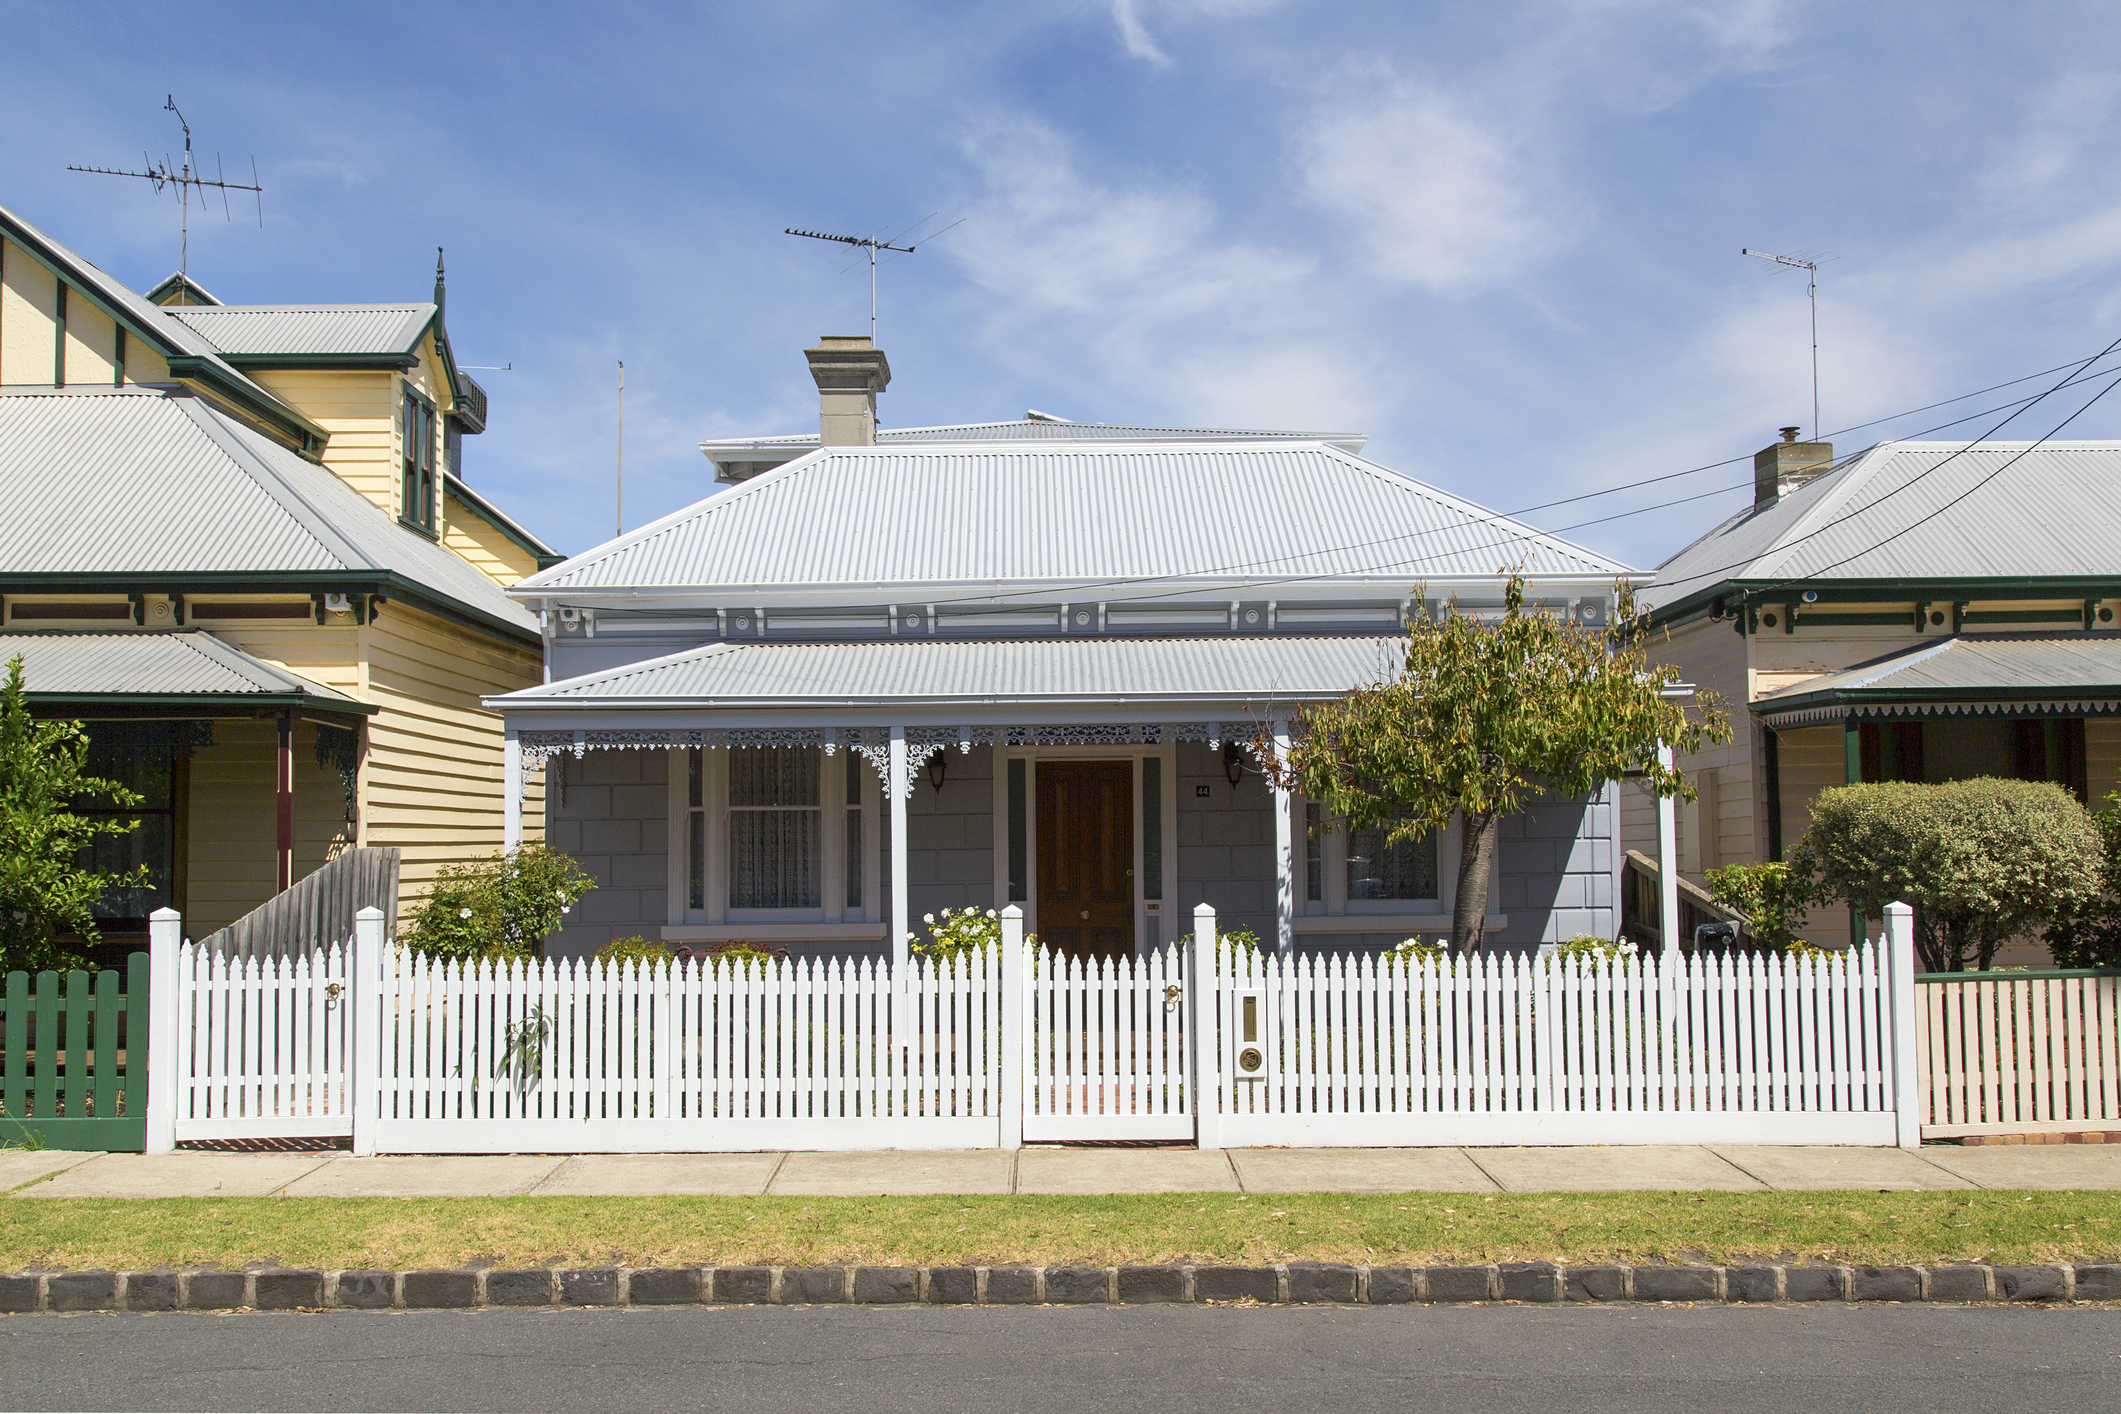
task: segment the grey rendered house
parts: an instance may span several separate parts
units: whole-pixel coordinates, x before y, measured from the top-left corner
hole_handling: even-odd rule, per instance
[[[579,904],[553,951],[572,955],[635,933],[673,945],[752,939],[802,952],[902,955],[908,930],[942,908],[1019,906],[1045,943],[1082,955],[1131,955],[1184,937],[1199,902],[1284,950],[1371,948],[1448,926],[1458,831],[1407,848],[1322,829],[1315,808],[1265,782],[1247,747],[1259,732],[1285,732],[1289,709],[1392,674],[1404,619],[1446,601],[1500,607],[1503,565],[1523,564],[1535,599],[1597,624],[1609,613],[1619,565],[1366,461],[1353,434],[1116,427],[1052,419],[878,431],[874,407],[890,369],[867,339],[830,339],[808,354],[822,394],[821,436],[729,440],[704,447],[731,488],[520,582],[508,592],[543,622],[549,681],[488,699],[515,743],[510,790],[544,765],[547,841],[579,857],[602,885]],[[1614,936],[1618,830],[1615,786],[1587,800],[1555,802],[1511,823],[1488,910],[1491,943],[1523,947],[1583,933]]]
[[[1757,454],[1754,502],[1666,561],[1644,593],[1661,634],[1652,652],[1732,709],[1735,739],[1682,762],[1701,798],[1678,812],[1678,871],[1692,883],[1717,866],[1782,858],[1806,831],[1812,799],[1825,787],[1879,780],[1941,781],[1986,775],[2061,782],[2096,807],[2121,779],[2121,520],[2112,491],[2121,478],[2121,441],[1886,442],[1836,460],[1830,444],[1782,440]],[[1633,786],[1624,793],[1624,827],[1630,847],[1654,850],[1654,808]],[[1815,941],[1843,943],[1852,935],[1847,917],[1821,909],[1812,918]]]

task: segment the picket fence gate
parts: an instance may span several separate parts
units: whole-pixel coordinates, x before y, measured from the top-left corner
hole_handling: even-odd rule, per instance
[[[153,946],[155,1043],[146,1122],[151,1151],[193,1138],[350,1134],[356,1153],[583,1152],[1009,1147],[1051,1140],[1195,1140],[1206,1146],[1658,1143],[1917,1144],[1920,1132],[1912,936],[1907,909],[1888,909],[1885,945],[1831,958],[1595,961],[1541,958],[1273,957],[1222,949],[1212,908],[1200,906],[1190,946],[1117,961],[1067,958],[1024,943],[1020,909],[1004,910],[999,948],[949,961],[806,960],[659,965],[548,961],[467,964],[426,959],[386,946],[382,913],[363,909],[349,944],[294,958],[228,958],[183,942],[175,913],[156,915]]]
[[[2047,972],[1927,974],[1918,979],[1923,1134],[1937,1138],[1985,1134],[2030,1134],[2121,1129],[2121,972],[2061,969]]]

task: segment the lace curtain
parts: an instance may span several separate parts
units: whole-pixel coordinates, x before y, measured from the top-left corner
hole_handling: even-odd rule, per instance
[[[1347,844],[1347,899],[1352,900],[1436,900],[1440,895],[1438,880],[1438,837],[1435,831],[1415,841],[1396,844],[1387,843],[1388,828],[1350,831]]]
[[[821,904],[821,844],[820,751],[810,746],[733,749],[729,754],[729,907],[739,909],[818,908]]]

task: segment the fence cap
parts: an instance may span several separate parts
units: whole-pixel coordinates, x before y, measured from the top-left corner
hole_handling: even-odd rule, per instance
[[[1205,901],[1196,906],[1194,913],[1195,918],[1211,918],[1215,916],[1215,908]]]
[[[151,921],[166,922],[180,919],[181,915],[176,909],[165,907],[153,911],[149,916]]]
[[[364,921],[373,920],[379,920],[385,917],[384,912],[375,906],[371,905],[358,910],[355,915],[355,919]]]

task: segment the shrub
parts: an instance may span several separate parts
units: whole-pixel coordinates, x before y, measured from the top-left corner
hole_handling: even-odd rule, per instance
[[[140,797],[119,783],[87,775],[88,740],[79,722],[35,720],[27,704],[21,656],[9,660],[0,690],[0,971],[62,969],[85,965],[82,958],[61,946],[57,934],[72,933],[91,945],[100,939],[94,907],[112,889],[146,885],[146,867],[120,873],[83,867],[97,838],[127,834],[140,824],[138,819],[76,814],[75,805],[96,799],[123,808],[139,804]]]
[[[1261,954],[1262,944],[1258,936],[1249,929],[1238,929],[1218,933],[1218,942],[1222,950],[1232,957],[1242,955],[1257,957]]]
[[[1553,952],[1549,956],[1549,962],[1566,959],[1578,959],[1597,965],[1626,965],[1634,960],[1638,953],[1638,945],[1631,940],[1611,941],[1591,935],[1579,935],[1555,944]]]
[[[1808,919],[1804,895],[1805,880],[1794,875],[1787,861],[1731,866],[1709,870],[1706,876],[1711,897],[1719,904],[1745,917],[1753,943],[1768,949],[1790,949]]]
[[[432,957],[478,960],[532,956],[581,895],[596,886],[569,855],[538,845],[529,845],[473,863],[443,866],[405,934],[403,943],[417,953]]]
[[[736,940],[718,944],[680,947],[676,954],[677,958],[712,966],[726,962],[732,966],[747,969],[755,965],[762,969],[767,965],[787,961],[791,955],[787,949],[775,948],[748,940]]]
[[[1885,905],[1898,899],[1913,906],[1916,945],[1925,969],[1940,972],[1989,967],[1997,947],[2015,934],[2081,908],[2098,892],[2102,861],[2100,835],[2082,806],[2065,788],[2050,783],[1981,778],[1944,784],[1874,783],[1824,790],[1813,804],[1811,825],[1789,863],[1807,901],[1844,900],[1868,917],[1880,916]]]
[[[2044,937],[2057,964],[2063,967],[2121,967],[2121,790],[2106,796],[2107,809],[2090,813],[2091,822],[2100,839],[2101,862],[2097,894],[2072,907],[2058,911]]]
[[[1392,956],[1415,962],[1426,962],[1441,961],[1450,955],[1449,940],[1447,936],[1432,942],[1416,937],[1409,937],[1393,948]]]
[[[960,910],[944,909],[939,917],[933,913],[925,915],[923,921],[929,931],[924,941],[911,932],[908,936],[911,951],[915,956],[931,961],[944,961],[981,952],[1000,944],[1001,926],[998,911],[991,909],[982,911],[972,906]]]
[[[664,967],[675,961],[673,954],[661,943],[637,935],[608,942],[595,951],[594,959],[607,965],[635,962]]]

